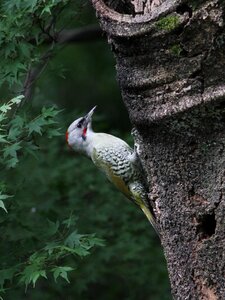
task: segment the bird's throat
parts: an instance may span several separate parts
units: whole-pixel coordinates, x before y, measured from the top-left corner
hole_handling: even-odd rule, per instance
[[[83,140],[86,140],[87,130],[86,126],[83,130],[82,137]]]

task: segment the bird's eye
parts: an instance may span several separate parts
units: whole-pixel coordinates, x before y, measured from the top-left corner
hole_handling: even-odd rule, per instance
[[[85,118],[83,118],[78,122],[77,127],[78,128],[82,128],[83,124],[85,120]]]

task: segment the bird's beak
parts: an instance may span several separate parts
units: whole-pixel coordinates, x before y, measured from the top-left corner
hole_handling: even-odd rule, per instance
[[[84,118],[85,118],[85,128],[91,121],[91,119],[94,112],[97,106],[96,106],[92,108],[89,112]]]

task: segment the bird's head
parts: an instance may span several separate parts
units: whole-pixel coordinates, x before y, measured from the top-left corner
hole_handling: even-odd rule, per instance
[[[89,113],[84,116],[77,119],[70,125],[66,133],[66,140],[69,146],[73,149],[78,152],[86,152],[85,149],[88,143],[88,138],[93,131],[92,130],[92,116],[96,107],[96,106],[90,110]]]

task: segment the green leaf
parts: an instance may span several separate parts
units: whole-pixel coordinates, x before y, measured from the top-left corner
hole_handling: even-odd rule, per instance
[[[0,143],[8,143],[7,138],[6,140],[7,135],[4,135],[0,134]]]
[[[43,107],[41,113],[42,111],[42,116],[45,118],[49,118],[49,117],[53,118],[61,112],[61,110],[57,110],[54,106],[52,107],[48,107],[50,108]]]
[[[41,252],[34,252],[29,258],[29,262],[32,266],[33,265],[34,268],[38,268],[39,271],[40,267],[40,265],[41,267],[44,263],[46,259],[46,254]]]
[[[80,239],[85,235],[81,235],[76,232],[78,231],[74,231],[65,239],[64,243],[65,245],[71,247],[69,248],[73,248],[80,245]]]
[[[13,143],[12,145],[8,146],[5,147],[3,151],[3,156],[4,158],[9,157],[17,158],[17,151],[21,149],[20,142],[16,142],[18,143]]]
[[[70,227],[75,225],[78,219],[78,217],[77,217],[72,214],[71,214],[69,218],[64,220],[62,223],[63,224],[65,224],[67,228],[71,228]]]
[[[7,188],[6,182],[4,181],[0,181],[0,194],[6,192]]]
[[[1,122],[6,119],[5,114],[6,113],[0,113],[0,122]]]
[[[41,271],[37,271],[33,273],[30,277],[32,281],[33,285],[33,287],[35,287],[36,281],[37,281],[39,277],[45,277],[43,278],[47,279],[46,272],[45,270],[39,270]]]
[[[45,249],[48,253],[48,255],[52,255],[53,251],[58,248],[59,248],[59,244],[58,243],[54,241],[55,242],[46,243],[48,244],[44,247],[44,251]]]
[[[44,119],[40,117],[32,121],[27,125],[29,134],[30,135],[34,132],[38,133],[38,134],[42,135],[42,129],[43,125],[47,124],[46,123]]]
[[[8,212],[6,208],[3,201],[1,199],[0,202],[0,208],[2,208],[7,214]]]
[[[50,7],[52,7],[50,5],[46,5],[43,9],[41,13],[41,16],[46,13],[50,15],[51,15],[51,11]]]
[[[12,141],[16,141],[19,136],[21,133],[21,129],[18,127],[14,126],[10,128],[8,135],[8,139]]]
[[[5,48],[4,55],[5,59],[6,59],[11,56],[11,55],[16,54],[16,45],[12,43],[8,43],[6,47]]]
[[[30,54],[32,46],[30,44],[26,43],[21,43],[19,46],[19,48],[24,57],[29,58],[31,53]],[[28,0],[30,1],[32,0]]]
[[[29,0],[29,4],[32,9],[34,9],[34,7],[38,4],[38,0]]]
[[[5,200],[5,199],[13,197],[12,195],[5,195],[0,193],[0,200]]]
[[[76,246],[75,248],[65,247],[64,245],[63,249],[68,252],[74,255],[75,254],[81,257],[83,257],[88,255],[91,253],[88,250],[81,246]]]
[[[0,192],[0,208],[2,208],[7,214],[8,212],[3,201],[4,200],[11,197],[14,197],[9,195],[3,194]]]
[[[105,241],[102,239],[95,237],[95,234],[92,234],[90,239],[89,240],[89,241],[91,247],[95,246],[99,246],[104,247],[105,245]]]
[[[10,123],[10,125],[17,127],[21,128],[19,129],[23,128],[24,124],[26,120],[20,116],[18,114]]]
[[[4,105],[0,106],[0,112],[1,110],[4,114],[5,113],[9,110],[11,110],[11,106],[8,104],[2,104]]]
[[[26,285],[26,289],[31,282],[33,285],[34,288],[37,281],[40,277],[43,277],[47,279],[46,272],[45,270],[40,269],[40,267],[38,265],[34,264],[32,265],[26,266],[22,273],[21,274],[20,283],[24,283]]]
[[[13,168],[16,166],[19,161],[17,157],[13,157],[9,159],[6,161],[6,164],[8,169]]]
[[[24,95],[20,95],[16,97],[15,97],[9,101],[13,104],[18,104],[24,99]]]
[[[69,281],[67,273],[70,271],[74,270],[73,268],[66,266],[58,266],[53,269],[52,268],[53,275],[55,282],[57,282],[57,278],[60,277],[61,277],[67,281],[69,283],[71,282]]]

